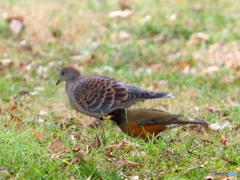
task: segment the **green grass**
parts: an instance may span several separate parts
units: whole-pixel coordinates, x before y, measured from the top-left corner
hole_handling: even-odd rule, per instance
[[[0,102],[1,106],[0,123],[0,168],[7,168],[7,172],[0,169],[0,178],[11,179],[129,179],[135,175],[142,179],[203,179],[211,172],[240,172],[239,140],[240,110],[240,59],[231,55],[240,54],[239,45],[239,14],[240,8],[237,0],[203,1],[180,0],[160,1],[155,0],[145,1],[128,1],[128,5],[136,12],[133,16],[125,19],[108,19],[108,13],[119,9],[118,1],[81,1],[77,2],[73,0],[31,2],[24,0],[19,1],[13,0],[2,3],[2,12],[8,16],[23,16],[25,28],[21,35],[13,35],[9,29],[9,25],[4,19],[0,17]],[[83,125],[92,121],[87,117],[77,113],[69,106],[64,90],[64,84],[55,87],[58,76],[58,71],[68,64],[76,67],[84,74],[102,74],[114,77],[125,82],[144,88],[153,90],[173,92],[175,99],[151,100],[134,105],[134,108],[152,108],[161,109],[176,114],[182,114],[187,117],[197,117],[205,119],[211,124],[228,119],[233,126],[215,132],[210,129],[210,134],[196,134],[189,128],[179,128],[162,133],[161,138],[146,142],[140,139],[129,137],[120,131],[114,123],[106,121],[97,129],[92,129]],[[68,152],[58,154],[49,152],[49,145],[57,138],[61,138]],[[209,39],[195,44],[188,43],[191,35],[198,32],[203,32],[209,35]],[[138,164],[135,166],[113,165],[117,158],[123,158]],[[29,41],[34,49],[30,52],[21,48],[19,42],[24,39]],[[114,38],[121,30],[130,33],[130,39],[124,40]],[[97,148],[90,147],[97,134],[102,141],[102,146]],[[10,114],[18,117],[23,125],[16,128]],[[219,67],[217,72],[203,73],[212,65]],[[68,140],[71,133],[79,134],[80,139]],[[219,141],[223,135],[227,138],[229,145],[224,145]],[[18,109],[8,111],[3,110],[14,104]],[[220,112],[210,112],[209,107],[219,108]],[[44,133],[43,137],[33,137],[37,132]],[[150,21],[143,23],[142,19],[149,15]],[[77,152],[83,154],[83,159],[76,157]],[[74,55],[81,55],[80,60],[74,60]],[[12,59],[12,64],[6,64],[6,59]],[[72,150],[76,145],[80,148],[78,152]],[[222,44],[221,48],[212,50],[218,44]],[[53,32],[58,32],[60,36],[54,37]],[[41,111],[47,112],[46,116],[41,115]],[[234,63],[229,67],[228,61]],[[186,71],[188,65],[191,70]],[[164,79],[167,83],[160,83]],[[225,81],[226,77],[231,80]]]

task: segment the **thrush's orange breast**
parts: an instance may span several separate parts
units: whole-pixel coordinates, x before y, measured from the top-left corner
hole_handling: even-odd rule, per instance
[[[140,137],[144,139],[147,139],[148,135],[147,135],[148,133],[152,135],[156,135],[163,131],[167,129],[168,128],[164,125],[151,125],[143,126],[139,126],[135,123],[131,122],[126,125],[127,126],[125,130],[127,129],[127,134],[133,137]],[[122,130],[124,131],[123,128]]]

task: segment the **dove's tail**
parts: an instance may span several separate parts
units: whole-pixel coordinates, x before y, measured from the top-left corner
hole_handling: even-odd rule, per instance
[[[147,99],[162,98],[171,98],[175,97],[171,94],[173,93],[165,92],[156,92],[152,91],[149,93],[153,94],[151,96],[147,97]]]

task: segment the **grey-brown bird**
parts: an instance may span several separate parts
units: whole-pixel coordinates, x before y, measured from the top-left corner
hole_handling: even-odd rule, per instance
[[[110,119],[116,123],[123,132],[132,137],[139,137],[145,140],[151,139],[153,136],[158,137],[160,133],[168,129],[188,124],[207,124],[207,122],[203,120],[194,120],[187,119],[180,115],[171,114],[167,112],[165,112],[161,110],[151,109],[132,109],[118,108],[114,108],[104,115],[101,115],[100,118],[101,120]]]
[[[164,92],[159,92],[144,90],[138,87],[127,84],[110,77],[106,76],[96,75],[87,75],[83,76],[76,68],[72,67],[65,67],[60,71],[59,75],[60,77],[57,82],[56,85],[61,81],[66,81],[65,89],[71,106],[77,111],[84,114],[89,116],[98,118],[100,114],[108,112],[111,108],[120,107],[127,108],[139,101],[143,101],[148,99],[161,98],[165,98],[172,97],[172,93]]]

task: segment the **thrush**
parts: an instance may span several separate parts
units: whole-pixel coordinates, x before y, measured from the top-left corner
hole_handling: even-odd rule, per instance
[[[107,112],[113,108],[120,107],[125,108],[129,107],[139,101],[143,101],[148,99],[163,98],[173,97],[172,93],[166,92],[160,92],[144,90],[138,87],[131,85],[125,83],[117,80],[111,77],[100,75],[82,75],[76,68],[72,67],[64,67],[59,74],[59,78],[56,85],[58,85],[60,81],[66,81],[65,89],[67,94],[70,105],[77,111],[86,115],[97,118],[99,115]]]
[[[139,137],[145,140],[150,139],[154,136],[158,137],[160,133],[166,130],[188,124],[207,124],[207,122],[203,120],[195,120],[187,119],[180,115],[171,114],[167,112],[161,110],[151,109],[132,109],[118,108],[114,108],[104,115],[100,115],[100,120],[110,119],[116,123],[123,132],[132,137]]]

